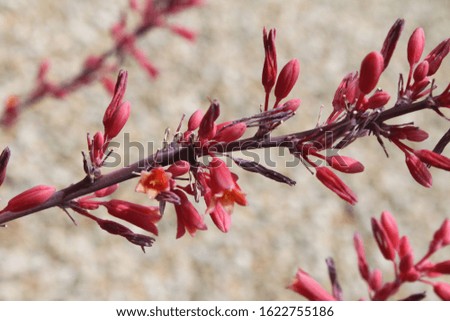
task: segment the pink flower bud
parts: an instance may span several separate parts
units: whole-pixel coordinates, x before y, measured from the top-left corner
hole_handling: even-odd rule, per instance
[[[415,29],[410,38],[408,44],[407,51],[408,61],[410,65],[411,66],[412,66],[417,63],[422,55],[424,49],[425,43],[425,36],[424,31],[423,29],[419,27],[419,28]]]
[[[116,110],[106,122],[104,122],[104,127],[105,139],[109,140],[117,136],[123,128],[128,120],[130,113],[131,106],[129,102],[123,102]]]
[[[429,150],[421,149],[423,150],[418,150],[414,151],[414,154],[423,162],[435,167],[446,170],[446,171],[450,171],[450,158],[447,157]]]
[[[373,51],[366,56],[361,63],[359,81],[359,89],[363,94],[367,94],[371,92],[376,86],[378,82],[380,76],[383,70],[384,66],[383,56],[377,51]]]
[[[392,261],[395,259],[395,250],[386,232],[374,217],[371,220],[372,231],[379,248],[385,259]]]
[[[160,217],[159,207],[155,206],[145,206],[125,201],[114,199],[107,202],[103,202],[102,205],[107,209],[109,214],[120,219],[124,220],[145,230],[158,236],[158,231],[155,224],[160,220],[161,216]]]
[[[437,47],[432,50],[424,60],[426,60],[429,64],[428,76],[430,76],[436,73],[440,66],[444,58],[446,57],[450,50],[450,38],[448,38],[440,43]]]
[[[380,108],[386,105],[390,99],[390,95],[386,92],[382,90],[374,93],[368,100],[365,106],[365,110],[370,109],[375,109]]]
[[[449,301],[450,301],[450,284],[441,282],[438,282],[434,284],[433,289],[437,296],[438,295],[442,300]]]
[[[390,212],[386,211],[383,211],[381,215],[381,224],[394,249],[398,249],[400,239],[399,234],[398,227],[395,219]]]
[[[7,146],[2,152],[0,155],[0,187],[2,184],[6,176],[6,171],[9,160],[11,153],[9,148]]]
[[[203,111],[199,109],[193,113],[189,119],[188,124],[188,131],[193,131],[197,129],[199,127],[204,115]]]
[[[415,69],[413,74],[413,78],[415,82],[419,82],[425,79],[427,76],[429,69],[429,65],[428,61],[425,60],[418,64],[418,65]]]
[[[358,260],[358,267],[362,278],[367,281],[369,280],[369,267],[367,261],[363,243],[361,236],[357,233],[355,233],[353,238],[354,242],[354,246],[357,254]]]
[[[375,269],[371,274],[370,272],[370,277],[368,283],[371,290],[376,291],[380,290],[382,286],[383,282],[382,281],[382,274],[380,270],[379,269]]]
[[[326,160],[329,165],[335,169],[341,172],[348,173],[358,173],[364,171],[364,166],[358,161],[352,158],[345,156],[335,155],[337,156],[334,156],[326,157]]]
[[[147,73],[150,77],[151,78],[155,78],[159,75],[159,71],[147,57],[144,52],[139,49],[133,45],[134,46],[130,46],[130,51],[132,55],[138,63]]]
[[[190,166],[189,162],[182,160],[178,160],[180,161],[177,161],[169,167],[166,171],[172,174],[172,177],[178,177],[184,175],[189,172],[190,168]]]
[[[220,113],[220,107],[219,102],[215,100],[211,102],[210,106],[201,121],[199,127],[198,134],[200,138],[200,139],[204,139],[208,140],[214,137],[216,133],[216,129],[215,120],[219,117]]]
[[[296,59],[292,59],[284,66],[279,75],[278,79],[276,83],[274,92],[278,102],[285,98],[289,94],[296,82],[298,78],[300,70],[300,62]],[[277,104],[275,102],[275,107]]]
[[[292,290],[303,296],[307,299],[313,301],[335,301],[336,299],[324,289],[322,287],[318,282],[313,279],[310,275],[303,271],[300,268],[297,272],[295,279],[289,287]]]
[[[213,139],[217,141],[218,142],[226,142],[226,143],[234,141],[240,138],[245,132],[247,128],[246,124],[241,122],[242,123],[238,123],[226,126],[220,128],[220,123],[217,127],[217,132]]]
[[[405,153],[406,159],[406,163],[411,175],[417,182],[423,186],[428,188],[432,186],[432,177],[430,172],[425,165],[415,154]]]
[[[335,174],[331,170],[326,167],[316,167],[316,177],[328,188],[350,204],[353,205],[357,203],[357,197],[351,189]]]
[[[3,211],[18,212],[26,210],[37,206],[45,202],[55,193],[56,189],[52,186],[38,185],[23,192],[12,198],[8,203],[6,207]]]
[[[413,256],[413,250],[410,244],[408,237],[404,236],[403,235],[400,239],[399,244],[398,253],[400,257],[401,258],[407,255],[409,255]]]
[[[263,67],[262,78],[262,83],[264,87],[266,94],[270,93],[275,83],[277,75],[277,59],[275,42],[276,34],[276,29],[270,29],[268,34],[267,31],[264,27],[263,32],[263,39],[265,54],[265,58]]]
[[[432,253],[449,244],[450,244],[450,219],[445,219],[440,228],[434,233],[433,239],[430,243],[429,248],[429,252]]]

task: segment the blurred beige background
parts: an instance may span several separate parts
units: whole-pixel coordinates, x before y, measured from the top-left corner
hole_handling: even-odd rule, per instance
[[[232,230],[224,235],[208,220],[209,231],[175,240],[176,227],[174,211],[170,207],[160,225],[160,236],[146,254],[123,239],[103,232],[90,221],[77,217],[79,227],[74,227],[63,212],[55,209],[36,214],[9,224],[8,228],[0,230],[0,299],[7,300],[299,300],[299,296],[286,289],[298,267],[302,267],[329,289],[325,258],[331,256],[335,259],[346,300],[366,297],[366,287],[358,275],[352,240],[353,232],[358,231],[364,235],[370,263],[391,275],[391,265],[382,259],[370,234],[370,216],[379,216],[382,210],[389,210],[397,217],[402,234],[408,234],[418,257],[423,255],[435,229],[448,217],[449,173],[433,170],[434,186],[430,189],[421,188],[409,175],[400,152],[388,145],[391,159],[387,159],[372,136],[354,144],[343,154],[356,157],[366,165],[366,172],[353,176],[341,176],[358,194],[360,202],[352,209],[314,179],[304,167],[284,168],[289,156],[272,153],[280,171],[296,180],[297,186],[289,187],[237,170],[241,184],[248,196],[249,207],[234,209]],[[263,55],[261,31],[264,26],[277,28],[277,45],[280,67],[294,56],[302,62],[300,80],[291,96],[303,99],[300,111],[280,132],[304,130],[314,126],[321,104],[329,113],[335,88],[346,73],[358,69],[361,59],[370,51],[379,49],[389,28],[398,17],[406,18],[405,30],[389,68],[385,73],[381,85],[394,95],[398,74],[407,72],[406,43],[412,31],[419,25],[425,29],[428,51],[450,34],[449,0],[371,1],[287,1],[265,0],[256,1],[218,0],[176,17],[172,21],[198,31],[198,40],[194,45],[164,31],[152,32],[139,41],[139,45],[161,70],[161,76],[154,82],[129,59],[124,66],[129,72],[127,98],[132,104],[132,115],[125,129],[133,141],[160,143],[165,127],[176,128],[181,114],[208,107],[208,97],[220,99],[223,119],[236,118],[255,113],[263,101],[263,91],[260,82]],[[32,87],[38,63],[45,57],[52,61],[50,77],[56,81],[76,72],[85,56],[102,52],[112,44],[107,31],[128,2],[53,0],[30,1],[20,0],[0,0],[0,96],[3,101],[11,93],[23,93]],[[82,90],[61,101],[46,99],[23,114],[16,126],[0,135],[0,148],[8,145],[12,151],[7,180],[1,188],[1,208],[15,194],[35,184],[50,184],[62,188],[83,178],[80,150],[85,150],[85,133],[102,129],[101,120],[109,99],[99,84]],[[429,131],[430,137],[422,146],[431,149],[449,125],[431,112],[424,112],[404,120],[415,122]],[[150,204],[144,197],[133,192],[135,181],[122,185],[115,197]],[[442,90],[450,78],[448,57],[437,76],[438,84]],[[429,300],[435,298],[430,287],[405,287],[398,297],[414,291],[427,290]]]

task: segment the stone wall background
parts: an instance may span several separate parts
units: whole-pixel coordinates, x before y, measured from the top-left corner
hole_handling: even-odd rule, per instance
[[[382,210],[390,210],[398,220],[401,232],[409,236],[418,256],[424,253],[434,231],[448,215],[449,173],[434,170],[434,187],[428,190],[416,184],[408,174],[402,154],[389,146],[390,160],[386,157],[372,136],[355,144],[345,154],[357,158],[367,166],[363,174],[344,176],[345,181],[358,193],[359,203],[351,209],[318,182],[301,166],[286,168],[285,163],[291,158],[272,153],[271,160],[277,160],[278,170],[298,181],[296,187],[286,187],[237,170],[249,201],[249,207],[234,209],[232,230],[224,235],[209,222],[209,231],[175,241],[175,216],[172,209],[168,209],[155,245],[145,253],[122,239],[105,233],[83,218],[77,218],[79,226],[75,228],[61,210],[50,210],[19,220],[0,232],[0,299],[7,300],[298,300],[299,296],[286,289],[298,267],[302,267],[329,289],[325,257],[334,256],[346,300],[366,297],[366,289],[358,274],[352,240],[353,231],[361,232],[365,238],[370,264],[390,272],[390,265],[382,259],[370,234],[370,216],[379,216]],[[198,31],[198,41],[191,44],[164,31],[155,31],[138,42],[161,70],[161,76],[154,82],[129,59],[124,66],[130,73],[126,98],[132,103],[132,115],[125,129],[132,141],[160,143],[165,127],[176,128],[181,114],[208,107],[208,97],[220,99],[223,119],[236,118],[256,112],[263,101],[263,92],[260,82],[263,53],[261,37],[262,26],[277,27],[277,45],[280,67],[293,56],[301,61],[300,81],[290,96],[302,98],[302,106],[295,118],[289,121],[281,132],[306,129],[314,125],[321,105],[329,112],[335,88],[346,73],[358,69],[361,59],[370,51],[379,49],[390,26],[399,16],[406,19],[405,30],[389,68],[383,76],[382,87],[394,93],[399,72],[407,73],[406,43],[412,31],[419,25],[425,29],[428,51],[449,35],[448,0],[370,1],[346,1],[260,0],[256,1],[218,0],[176,17],[173,21]],[[0,0],[0,96],[3,101],[11,93],[22,93],[32,86],[38,63],[45,57],[52,61],[51,78],[57,80],[76,72],[85,56],[98,53],[111,45],[108,29],[128,2],[45,0],[32,2],[23,0]],[[18,124],[11,130],[0,132],[0,147],[8,145],[13,151],[7,179],[1,190],[1,207],[15,194],[35,184],[51,184],[61,188],[83,177],[80,152],[85,149],[85,133],[101,129],[101,119],[110,97],[97,85],[79,91],[62,101],[47,99],[22,115]],[[431,149],[449,125],[428,111],[408,118],[430,131],[430,139],[422,145]],[[121,185],[116,198],[149,202],[133,192],[135,181]],[[449,82],[450,71],[448,58],[436,77],[441,89]],[[400,295],[425,289],[406,287]],[[428,288],[429,299],[436,299]]]

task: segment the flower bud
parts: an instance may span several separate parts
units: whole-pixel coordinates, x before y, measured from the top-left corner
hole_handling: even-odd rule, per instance
[[[395,250],[386,232],[383,228],[375,218],[371,219],[372,232],[374,237],[381,252],[386,260],[394,261],[395,257]]]
[[[219,102],[215,100],[211,102],[210,106],[201,121],[199,127],[198,134],[201,139],[205,139],[208,140],[215,136],[216,132],[216,126],[214,122],[219,117],[220,113],[220,107]]]
[[[204,115],[203,111],[199,109],[193,113],[189,119],[188,124],[188,131],[193,131],[197,129],[199,127]]]
[[[274,29],[269,30],[269,33],[264,27],[263,32],[263,41],[265,53],[265,58],[263,67],[262,78],[262,83],[266,93],[270,93],[275,83],[277,76],[277,59],[275,42],[276,34],[276,30]]]
[[[405,158],[405,160],[408,168],[412,176],[417,182],[423,186],[428,188],[432,186],[432,178],[431,174],[427,168],[424,164],[415,154],[405,153],[406,160]]]
[[[104,127],[105,139],[110,140],[118,135],[125,125],[128,120],[130,113],[131,106],[129,102],[124,102],[119,106],[111,116],[111,117],[104,122]]]
[[[355,250],[357,254],[358,260],[358,267],[361,277],[368,282],[370,274],[369,267],[367,261],[364,247],[362,239],[360,234],[356,233],[355,233],[353,238]]]
[[[155,223],[159,221],[161,217],[159,211],[159,207],[155,206],[145,206],[120,200],[114,199],[107,202],[103,202],[102,204],[108,211],[108,213],[115,217],[119,218],[139,227],[153,234],[158,235],[158,231]]]
[[[184,175],[189,172],[190,168],[190,166],[189,162],[182,160],[178,160],[180,161],[177,161],[169,167],[166,171],[172,174],[172,177],[176,177]]]
[[[351,189],[335,174],[331,170],[326,167],[316,167],[316,177],[328,188],[334,192],[340,197],[352,205],[356,204],[357,200],[357,197]]]
[[[390,138],[391,137],[399,139],[406,139],[410,141],[419,142],[421,142],[425,140],[429,137],[428,133],[414,126],[404,126],[402,127],[391,127],[389,130],[390,134]]]
[[[383,70],[384,66],[383,56],[377,51],[373,51],[366,56],[361,63],[359,81],[359,89],[363,94],[367,94],[371,92],[376,86],[378,82],[380,76]]]
[[[364,171],[364,167],[363,164],[356,160],[352,158],[345,156],[335,155],[337,156],[334,156],[326,157],[326,160],[329,165],[335,169],[341,172],[348,173],[358,173]]]
[[[12,198],[8,203],[6,207],[3,211],[18,212],[26,210],[37,206],[45,202],[55,193],[56,189],[52,186],[38,185],[23,192]]]
[[[242,122],[234,124],[223,126],[221,129],[220,124],[217,127],[217,132],[213,139],[217,141],[218,142],[226,142],[226,143],[234,141],[240,138],[245,132],[247,128],[246,124]]]
[[[99,198],[108,196],[115,192],[119,186],[119,184],[116,184],[109,186],[99,190],[95,192],[94,193],[95,197],[97,197]]]
[[[413,78],[415,82],[419,82],[425,79],[427,76],[429,69],[429,65],[428,61],[425,60],[418,64],[418,65],[415,69],[413,74]]]
[[[414,153],[421,161],[434,167],[435,167],[446,170],[446,171],[450,171],[450,158],[447,157],[429,150],[421,149],[423,150],[418,150],[414,151]]]
[[[307,273],[300,269],[296,272],[296,277],[294,281],[289,287],[292,290],[303,296],[309,300],[314,301],[335,301],[336,299],[330,294],[316,281]]]
[[[404,26],[404,19],[397,19],[396,21],[389,31],[386,37],[382,47],[381,51],[380,51],[384,59],[384,68],[382,69],[386,69],[389,63],[398,41]]]
[[[301,103],[301,100],[299,99],[291,99],[281,105],[276,106],[276,110],[280,112],[296,112]]]
[[[450,301],[450,284],[441,282],[438,282],[434,284],[433,289],[437,296],[438,295],[442,300],[449,301]]]
[[[425,43],[425,37],[424,30],[420,27],[416,29],[415,29],[410,38],[408,42],[407,53],[409,65],[412,66],[417,63],[422,55],[424,49]]]
[[[390,95],[386,92],[382,90],[375,92],[368,100],[365,106],[365,109],[375,109],[380,108],[386,105],[390,99]]]
[[[381,215],[381,224],[394,249],[398,249],[400,239],[399,234],[398,227],[395,219],[390,212],[386,211],[383,211]]]
[[[430,76],[436,73],[440,66],[443,60],[449,52],[450,50],[450,38],[448,38],[440,43],[439,45],[430,52],[424,60],[426,60],[429,64],[429,68],[427,76]]]
[[[283,68],[280,73],[278,79],[276,83],[274,92],[278,102],[283,99],[289,94],[296,82],[298,78],[300,70],[300,64],[297,59],[293,59],[287,63]]]

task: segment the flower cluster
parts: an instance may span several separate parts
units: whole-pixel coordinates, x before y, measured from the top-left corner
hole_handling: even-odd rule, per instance
[[[45,97],[51,97],[59,99],[63,98],[82,87],[88,86],[97,81],[101,83],[108,92],[112,93],[114,89],[114,75],[119,69],[125,57],[130,56],[153,78],[158,77],[158,70],[144,52],[136,44],[136,40],[155,28],[164,28],[177,35],[189,41],[194,41],[197,36],[194,32],[182,26],[167,22],[170,16],[202,4],[202,0],[163,0],[159,1],[151,0],[129,0],[129,8],[137,17],[135,26],[129,27],[127,23],[127,14],[125,10],[122,14],[120,20],[111,27],[110,32],[114,43],[112,47],[98,55],[90,55],[84,60],[82,68],[79,73],[65,80],[58,82],[47,79],[51,65],[49,60],[45,59],[39,66],[34,87],[30,92],[22,96],[12,95],[6,99],[3,113],[0,119],[0,125],[8,127],[13,125],[22,110],[30,107]]]
[[[52,207],[58,206],[68,213],[69,209],[94,221],[107,232],[121,236],[143,248],[152,244],[153,237],[135,233],[117,221],[101,218],[91,213],[104,207],[110,215],[153,234],[158,235],[157,223],[163,218],[168,203],[173,205],[177,221],[176,237],[180,238],[188,232],[192,237],[199,230],[206,230],[209,217],[221,232],[229,232],[234,205],[247,206],[246,195],[238,184],[238,176],[231,171],[225,160],[232,162],[242,169],[291,186],[297,182],[272,169],[267,168],[253,160],[235,157],[233,152],[264,148],[285,148],[304,163],[323,185],[352,205],[357,202],[357,196],[334,171],[350,174],[363,172],[364,166],[358,160],[339,154],[341,150],[360,138],[374,134],[386,152],[383,137],[405,152],[407,166],[415,180],[427,187],[432,185],[428,164],[450,172],[450,158],[440,154],[450,141],[450,131],[443,136],[433,150],[413,149],[405,144],[404,140],[419,142],[428,138],[427,132],[409,123],[395,123],[396,118],[429,108],[444,117],[439,108],[449,108],[449,85],[441,94],[435,95],[436,86],[430,78],[438,69],[449,51],[450,39],[446,39],[421,60],[424,43],[423,29],[416,29],[408,42],[407,58],[410,64],[409,77],[405,84],[401,75],[396,100],[392,108],[385,108],[391,96],[387,91],[376,88],[382,73],[387,67],[403,29],[404,20],[398,20],[389,31],[381,50],[371,52],[362,60],[359,72],[348,73],[337,88],[332,103],[333,109],[324,122],[311,129],[279,136],[273,135],[277,128],[295,115],[300,105],[300,98],[287,99],[299,77],[301,63],[293,58],[278,72],[275,29],[263,30],[264,59],[261,80],[264,91],[264,104],[256,114],[234,120],[220,120],[221,106],[217,100],[211,100],[207,111],[197,110],[188,118],[186,129],[182,131],[184,116],[172,138],[167,134],[163,147],[155,153],[129,166],[104,174],[102,168],[110,152],[110,143],[122,130],[130,115],[130,104],[124,100],[128,73],[120,70],[111,100],[103,116],[103,130],[87,137],[88,152],[83,154],[83,163],[86,176],[77,183],[58,191],[54,187],[39,185],[13,197],[0,213],[0,224]],[[409,280],[405,273],[419,275],[420,281],[432,274],[424,268],[426,259],[405,270],[403,260],[410,253],[392,235],[396,229],[393,218],[383,213],[381,223],[373,223],[375,236],[384,255],[395,263],[396,254],[399,258],[398,275],[399,281],[386,290],[383,285],[373,286],[371,298],[383,298],[380,291],[394,293],[401,282]],[[157,12],[173,13],[199,3],[198,1],[183,1],[157,2],[149,1],[142,7],[135,1],[129,2],[132,8],[142,13],[142,20],[145,25],[166,25]],[[110,198],[122,181],[138,179],[135,190],[156,203],[145,205]],[[117,46],[139,58],[140,54],[135,45],[135,37],[144,31],[126,32],[124,20],[113,28]],[[4,178],[10,152],[6,147],[0,158],[0,184]],[[307,288],[312,297],[327,297],[310,290],[318,287],[309,279],[311,286]],[[367,274],[365,280],[371,284],[379,273]],[[150,65],[141,59],[142,67],[150,72]],[[338,286],[331,297],[339,299]],[[306,274],[300,270],[299,275],[304,281]],[[170,28],[184,34],[179,27]],[[271,97],[275,103],[269,108]],[[199,210],[200,201],[205,208]]]
[[[392,263],[394,271],[394,278],[390,281],[384,280],[382,271],[378,269],[371,269],[366,258],[365,250],[361,236],[356,232],[354,236],[354,245],[357,255],[358,268],[360,275],[367,285],[370,300],[386,300],[394,296],[403,284],[407,283],[420,282],[432,286],[437,296],[444,300],[450,300],[450,284],[432,280],[440,276],[450,274],[450,260],[446,260],[435,263],[430,260],[431,256],[444,247],[450,245],[450,220],[446,219],[436,231],[429,245],[427,253],[419,260],[415,261],[414,252],[407,236],[400,236],[396,220],[389,212],[384,211],[379,220],[371,218],[372,232],[379,249],[384,258]],[[332,287],[332,294],[327,291],[305,271],[299,269],[294,280],[289,288],[310,300],[343,300],[343,293],[338,281],[333,259],[327,259],[327,263]],[[424,292],[410,295],[403,300],[422,300],[425,296]]]

